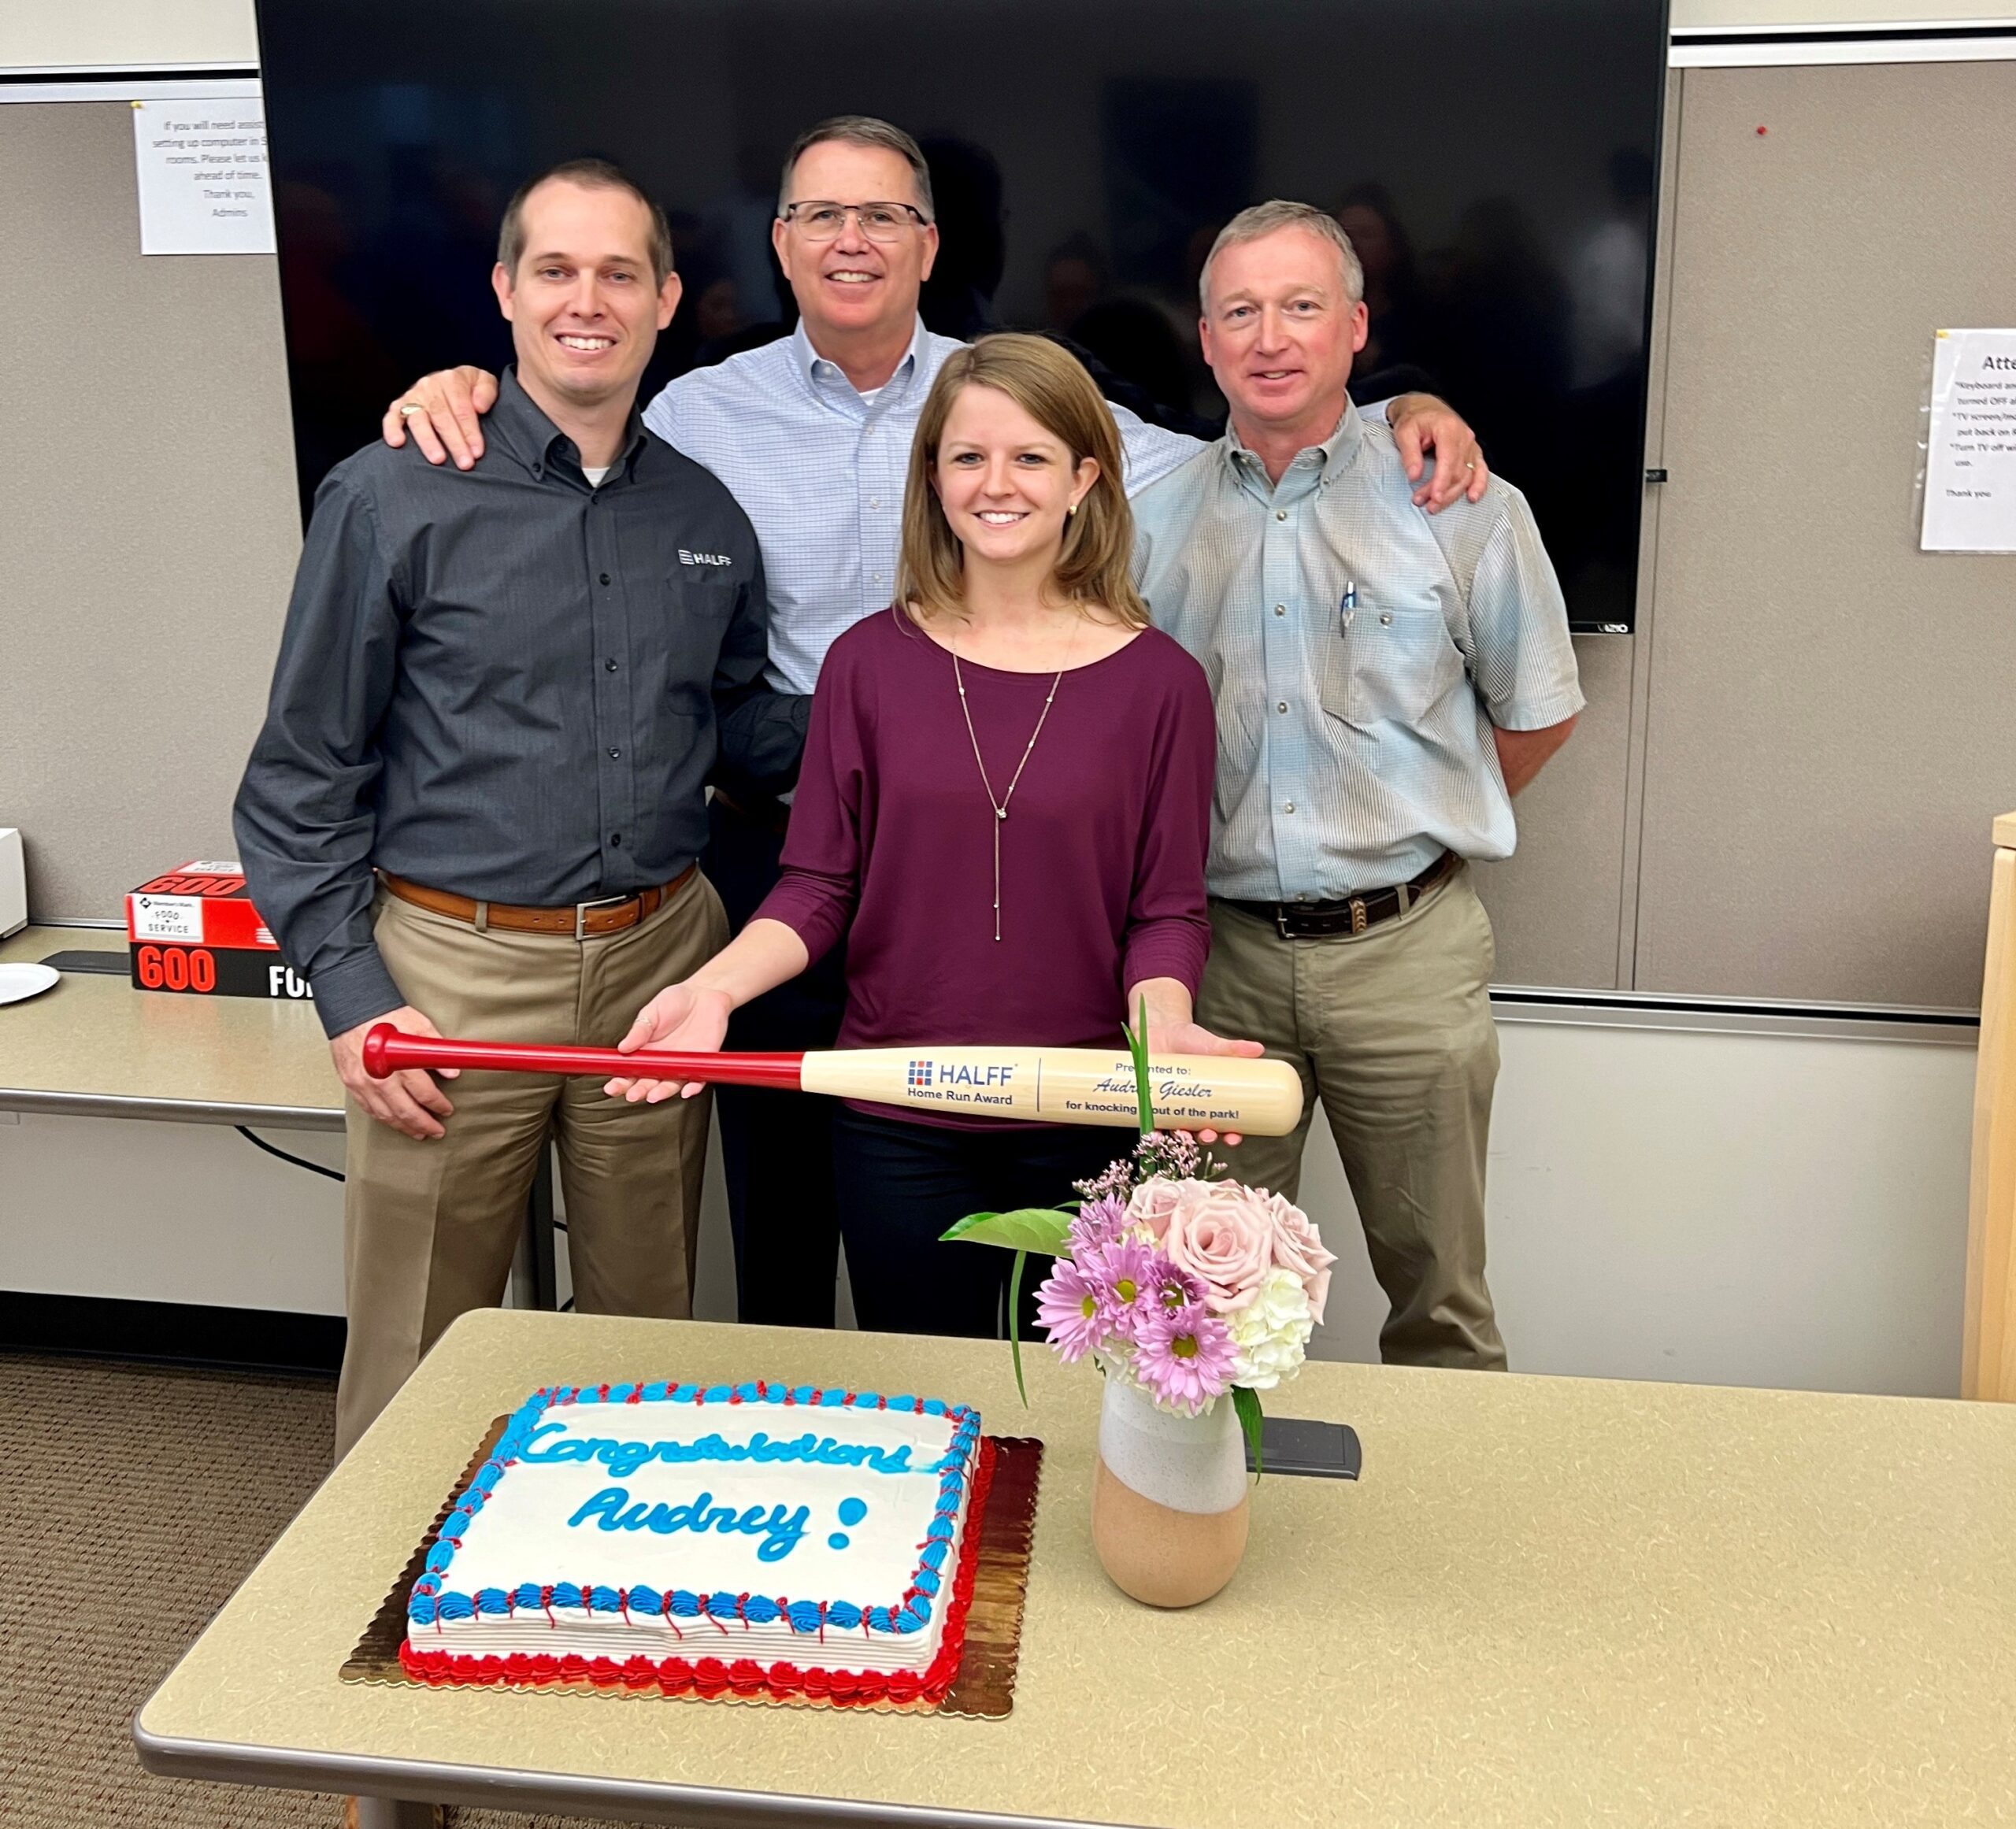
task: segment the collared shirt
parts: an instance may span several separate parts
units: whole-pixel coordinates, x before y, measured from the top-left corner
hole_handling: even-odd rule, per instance
[[[1332,900],[1410,879],[1447,848],[1469,859],[1503,858],[1513,851],[1516,829],[1491,729],[1536,730],[1563,721],[1583,706],[1563,598],[1523,495],[1495,476],[1480,502],[1460,501],[1432,517],[1416,506],[1390,431],[1349,405],[1331,439],[1298,454],[1277,483],[1230,432],[1136,500],[1136,576],[1156,621],[1204,665],[1216,701],[1218,753],[1209,886],[1214,895],[1254,900]]]
[[[319,490],[284,628],[269,708],[235,803],[235,822],[252,896],[289,964],[312,979],[323,1024],[332,1035],[404,1002],[371,939],[374,868],[479,900],[550,907],[635,893],[675,878],[694,861],[707,835],[703,788],[718,750],[757,778],[791,766],[802,739],[804,705],[762,687],[767,607],[761,556],[748,520],[718,480],[632,421],[623,453],[598,488],[587,481],[576,450],[506,372],[482,459],[467,473],[374,442],[332,470]]]
[[[908,351],[887,384],[865,401],[836,364],[817,354],[801,323],[791,336],[674,379],[647,407],[645,424],[723,481],[750,516],[762,546],[771,605],[769,681],[781,691],[809,694],[833,639],[892,601],[905,483],[914,435],[933,381],[948,355],[965,345],[927,330],[920,319]],[[1130,493],[1147,487],[1205,449],[1193,438],[1148,424],[1116,405]]]

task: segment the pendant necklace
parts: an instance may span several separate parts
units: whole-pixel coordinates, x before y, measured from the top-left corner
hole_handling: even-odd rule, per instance
[[[947,644],[952,656],[955,683],[979,773],[993,814],[994,940],[1001,940],[1001,887],[1000,830],[1007,818],[1010,801],[1045,724],[1065,668],[1062,667],[1056,672],[1031,737],[1003,794],[997,800],[982,757],[969,708],[958,652],[948,634]]]

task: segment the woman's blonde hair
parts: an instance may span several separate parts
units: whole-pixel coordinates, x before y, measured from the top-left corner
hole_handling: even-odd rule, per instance
[[[1099,466],[1096,479],[1066,524],[1051,583],[1068,603],[1102,605],[1129,627],[1146,626],[1149,613],[1132,582],[1133,521],[1122,484],[1121,441],[1110,410],[1083,365],[1058,345],[1036,335],[998,332],[952,353],[941,368],[924,407],[913,445],[906,487],[896,598],[919,621],[957,609],[963,600],[962,550],[931,486],[940,442],[953,403],[968,386],[990,387],[1011,399],[1069,451],[1073,468],[1088,457]]]

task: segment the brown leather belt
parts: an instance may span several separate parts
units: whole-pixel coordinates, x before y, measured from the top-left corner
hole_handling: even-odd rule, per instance
[[[698,865],[694,864],[669,883],[631,894],[556,908],[539,908],[477,901],[381,872],[379,876],[389,894],[413,905],[466,923],[481,931],[489,928],[561,935],[581,939],[622,931],[646,920],[672,898],[694,875]]]
[[[1370,927],[1406,913],[1425,894],[1451,875],[1461,860],[1453,852],[1445,850],[1427,869],[1406,883],[1366,892],[1361,896],[1321,902],[1273,902],[1226,898],[1232,906],[1275,924],[1283,939],[1324,938],[1362,933]]]

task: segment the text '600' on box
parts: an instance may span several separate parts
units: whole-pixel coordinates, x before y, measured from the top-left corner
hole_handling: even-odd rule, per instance
[[[238,861],[197,861],[156,877],[130,893],[125,898],[132,985],[140,990],[299,1000],[313,995],[309,985],[282,961],[274,939],[247,896],[244,876]]]

